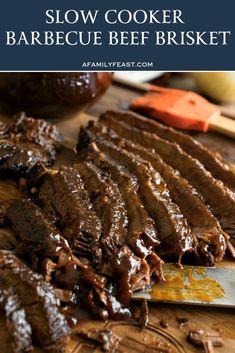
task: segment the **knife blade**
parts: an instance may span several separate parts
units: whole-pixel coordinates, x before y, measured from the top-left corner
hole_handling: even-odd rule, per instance
[[[164,264],[163,269],[165,277],[165,281],[157,282],[153,282],[143,290],[134,292],[132,295],[132,299],[138,300],[143,299],[154,302],[161,302],[181,304],[199,305],[225,307],[235,307],[235,269],[227,268],[220,268],[197,266],[185,266],[179,267],[179,265],[173,264]]]

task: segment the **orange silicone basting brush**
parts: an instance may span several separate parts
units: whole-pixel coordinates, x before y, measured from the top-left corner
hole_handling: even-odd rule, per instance
[[[206,132],[210,129],[231,137],[235,137],[235,120],[222,116],[220,108],[211,103],[201,96],[193,92],[175,89],[165,88],[149,84],[148,87],[149,92],[141,96],[136,98],[131,102],[130,107],[133,110],[159,120],[170,126],[181,129],[201,131]],[[143,84],[140,84],[138,88],[144,88]]]

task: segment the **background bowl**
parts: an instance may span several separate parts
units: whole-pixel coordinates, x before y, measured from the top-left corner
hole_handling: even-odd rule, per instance
[[[104,72],[53,72],[49,73],[39,72],[32,72],[16,73],[12,72],[10,73],[0,73],[0,99],[4,106],[4,108],[10,114],[20,110],[24,111],[29,115],[36,117],[50,118],[62,118],[79,111],[92,104],[105,92],[112,80],[112,74]]]

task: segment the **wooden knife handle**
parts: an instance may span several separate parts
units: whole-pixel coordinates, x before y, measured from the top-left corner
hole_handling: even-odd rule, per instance
[[[227,118],[227,117],[221,115],[211,119],[209,125],[209,129],[220,133],[230,137],[235,138],[235,120]]]

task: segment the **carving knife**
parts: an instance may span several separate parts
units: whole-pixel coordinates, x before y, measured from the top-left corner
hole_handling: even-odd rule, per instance
[[[162,302],[180,304],[184,304],[223,307],[235,307],[235,269],[229,268],[222,268],[191,266],[185,266],[179,267],[179,265],[171,264],[164,264],[163,268],[165,279],[165,281],[153,282],[143,290],[134,292],[132,298],[135,300],[145,299],[152,302]]]

